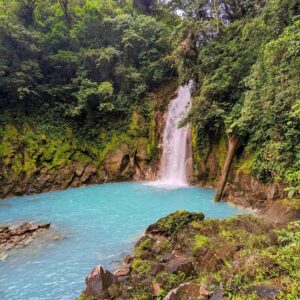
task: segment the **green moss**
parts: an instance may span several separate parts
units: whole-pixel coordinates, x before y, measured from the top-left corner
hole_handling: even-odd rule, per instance
[[[232,231],[226,230],[227,229],[222,229],[219,234],[219,236],[223,239],[227,240],[228,241],[232,241],[236,238],[235,237]]]
[[[135,137],[142,136],[146,135],[145,134],[145,130],[146,126],[145,121],[142,115],[141,115],[136,111],[135,110],[132,114],[132,118],[131,123],[129,129],[129,134]]]
[[[161,240],[157,247],[160,253],[164,253],[172,251],[172,244],[169,240],[165,239],[166,240]]]
[[[191,221],[191,226],[195,229],[202,229],[203,227],[204,226],[202,221],[193,221],[192,223]]]
[[[11,160],[12,166],[12,170],[14,173],[14,174],[18,175],[22,173],[23,171],[23,158],[21,153],[16,153],[18,154],[15,154]]]
[[[194,221],[204,220],[204,216],[203,213],[191,213],[183,210],[179,210],[174,213],[164,218],[160,219],[157,223],[158,226],[165,230],[166,230],[167,235],[172,235],[176,233],[179,230],[188,224]]]
[[[88,297],[83,293],[78,297],[77,296],[76,300],[97,300],[97,298],[92,296]]]
[[[134,249],[135,256],[137,257],[141,256],[144,251],[147,250],[151,250],[152,244],[153,246],[153,241],[149,238],[148,238],[145,240],[138,246]]]
[[[134,141],[129,135],[122,133],[124,134],[117,134],[115,133],[112,137],[110,141],[106,143],[103,149],[97,153],[99,156],[99,160],[102,161],[104,160],[107,155],[117,149],[118,146],[123,143],[128,145],[130,146],[134,145]]]
[[[219,167],[222,169],[225,163],[227,152],[227,140],[225,135],[222,135],[222,137],[220,139],[216,149],[216,155]]]
[[[201,162],[201,158],[198,150],[198,146],[197,133],[195,127],[192,127],[192,144],[193,154],[193,158],[196,164],[199,164]]]
[[[148,274],[150,271],[153,263],[152,262],[148,260],[144,260],[139,258],[135,258],[131,266],[134,271],[139,274]]]
[[[67,127],[60,129],[56,128],[49,130],[48,126],[29,126],[26,122],[18,127],[14,125],[8,124],[0,128],[0,163],[5,166],[5,176],[9,176],[17,180],[21,179],[25,176],[29,177],[34,173],[44,167],[51,169],[56,169],[73,164],[75,162],[79,162],[84,164],[91,163],[97,166],[101,165],[107,155],[117,149],[120,144],[127,144],[132,156],[138,147],[145,149],[147,159],[151,157],[151,149],[149,140],[145,137],[138,137],[138,134],[134,136],[129,133],[122,133],[118,131],[113,131],[108,134],[106,130],[99,130],[99,135],[94,141],[89,139],[83,139],[75,135],[72,129]],[[134,123],[139,129],[141,117],[133,114]]]
[[[150,120],[149,132],[149,136],[150,142],[149,142],[147,151],[152,158],[156,158],[157,154],[157,134],[156,113],[154,109],[153,109],[151,113]]]
[[[192,249],[193,251],[194,252],[206,246],[209,240],[209,238],[207,236],[199,234],[196,234],[194,238]]]
[[[11,164],[10,163],[10,159],[13,155],[15,153],[16,147],[18,143],[20,138],[16,127],[10,124],[7,124],[4,128],[1,133],[2,140],[0,144],[0,158],[4,159],[4,161],[5,165]]]
[[[178,272],[177,274],[168,274],[168,276],[165,284],[163,289],[161,289],[159,297],[161,297],[158,299],[163,299],[169,291],[177,287],[188,279],[190,279],[186,277],[186,274],[182,272]]]
[[[255,154],[250,154],[248,155],[244,155],[240,161],[239,162],[237,166],[237,172],[242,172],[244,174],[251,174],[252,170],[252,167],[255,160]]]
[[[151,292],[152,291],[148,288],[143,286],[136,286],[131,293],[130,300],[147,300],[149,299],[149,295]]]

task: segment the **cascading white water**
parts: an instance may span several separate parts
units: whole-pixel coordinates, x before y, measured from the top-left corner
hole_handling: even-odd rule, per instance
[[[184,119],[190,107],[191,98],[190,87],[191,84],[180,87],[176,98],[170,102],[168,109],[165,128],[163,135],[163,152],[160,170],[160,176],[159,180],[151,184],[154,185],[169,188],[173,188],[188,185],[187,176],[186,165],[188,138],[189,128],[187,125],[178,129],[179,122]]]

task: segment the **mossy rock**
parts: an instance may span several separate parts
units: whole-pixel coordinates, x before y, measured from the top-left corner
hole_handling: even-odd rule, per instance
[[[203,213],[199,212],[198,213],[194,212],[190,212],[182,210],[179,210],[174,213],[169,215],[166,217],[159,219],[155,224],[151,225],[147,228],[146,233],[151,234],[161,234],[166,236],[170,236],[174,234],[179,230],[186,226],[188,224],[194,221],[203,221],[205,217]]]

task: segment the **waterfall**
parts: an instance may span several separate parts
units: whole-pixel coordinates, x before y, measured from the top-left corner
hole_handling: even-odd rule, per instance
[[[169,188],[173,188],[188,185],[186,165],[187,158],[189,126],[187,125],[178,129],[179,122],[185,118],[190,107],[191,97],[190,89],[191,83],[188,85],[179,87],[178,96],[170,102],[167,113],[165,128],[163,134],[163,153],[161,163],[159,180],[151,184],[154,185]]]

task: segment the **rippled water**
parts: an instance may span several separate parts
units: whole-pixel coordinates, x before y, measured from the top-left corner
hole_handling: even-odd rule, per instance
[[[184,209],[192,211],[203,211],[209,218],[225,218],[243,211],[225,203],[216,203],[212,201],[214,191],[209,189],[202,189],[193,187],[168,190],[160,189],[138,183],[118,183],[114,184],[96,185],[84,188],[13,198],[6,200],[0,201],[0,223],[21,221],[50,222],[65,238],[61,240],[46,242],[20,250],[5,261],[0,263],[0,300],[59,299],[75,299],[84,287],[84,280],[86,276],[96,264],[101,264],[110,269],[115,269],[122,257],[131,251],[134,243],[143,232],[145,228],[159,218],[179,209]]]

